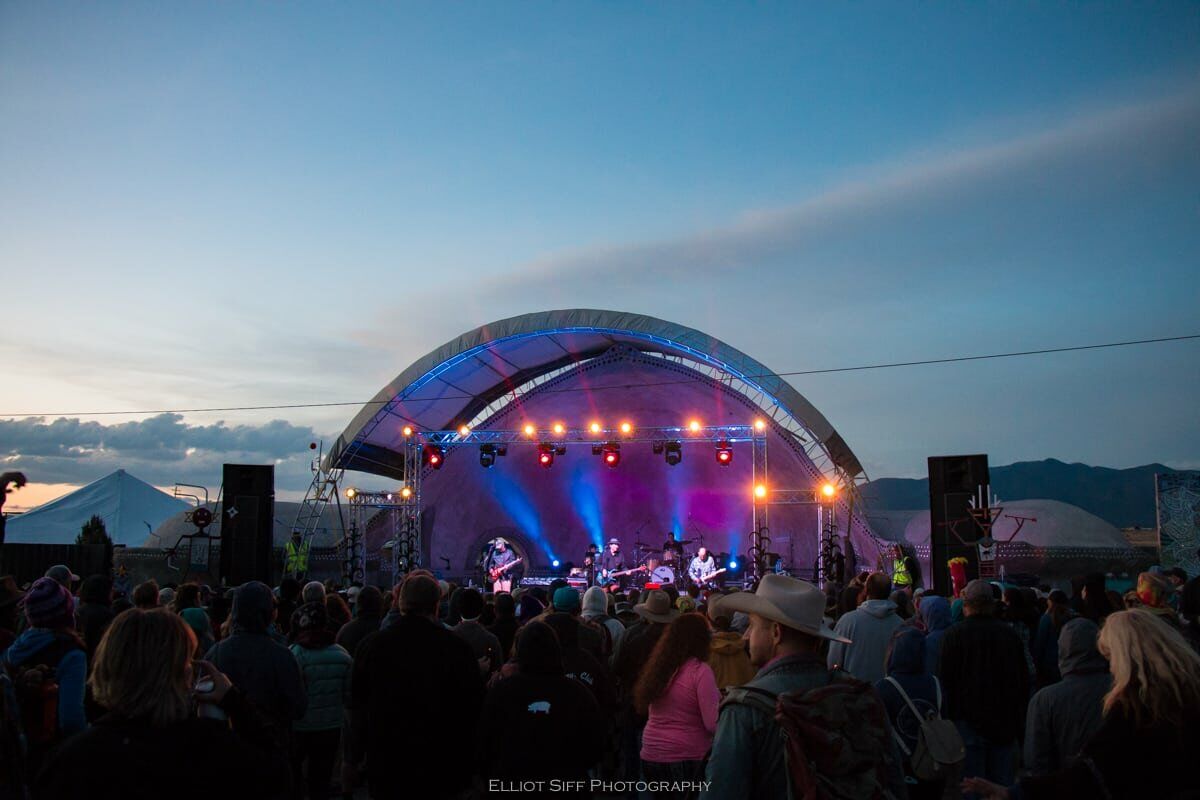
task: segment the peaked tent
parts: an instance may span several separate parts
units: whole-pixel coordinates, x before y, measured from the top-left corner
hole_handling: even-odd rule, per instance
[[[148,531],[156,528],[165,520],[189,507],[188,503],[165,493],[122,470],[118,470],[69,494],[32,509],[26,513],[8,517],[5,542],[40,544],[74,544],[83,525],[95,514],[102,519],[114,544],[138,547],[145,541]]]

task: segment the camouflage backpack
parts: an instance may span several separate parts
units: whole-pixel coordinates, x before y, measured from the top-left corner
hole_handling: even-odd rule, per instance
[[[757,708],[774,718],[782,735],[788,777],[789,799],[794,800],[884,800],[893,796],[888,789],[888,755],[891,749],[886,711],[870,685],[837,671],[830,671],[828,684],[813,689],[775,694],[752,686],[732,687],[721,704],[738,703]]]

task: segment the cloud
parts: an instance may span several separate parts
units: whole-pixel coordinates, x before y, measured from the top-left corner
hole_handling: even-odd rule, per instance
[[[0,421],[0,460],[6,469],[23,470],[31,481],[57,483],[86,483],[121,467],[152,483],[162,485],[183,482],[212,486],[219,484],[222,463],[274,463],[280,488],[302,489],[309,479],[308,469],[312,454],[308,444],[321,438],[311,427],[300,427],[279,419],[259,425],[186,424],[180,414],[164,413],[142,420],[108,425],[98,422],[63,417],[49,421],[40,417]]]

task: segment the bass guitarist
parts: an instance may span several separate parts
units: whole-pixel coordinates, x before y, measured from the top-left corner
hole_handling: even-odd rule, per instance
[[[521,561],[508,546],[507,540],[501,538],[496,538],[493,549],[485,565],[492,587],[492,591],[496,593],[503,592],[511,593],[513,582],[512,569]]]

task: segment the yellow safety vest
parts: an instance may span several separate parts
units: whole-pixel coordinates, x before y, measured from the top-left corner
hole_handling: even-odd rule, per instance
[[[911,584],[912,579],[905,564],[904,558],[893,559],[893,584],[899,586],[907,586]]]
[[[298,548],[292,540],[288,540],[285,546],[285,572],[301,574],[307,572],[309,551],[309,542],[304,540]]]

